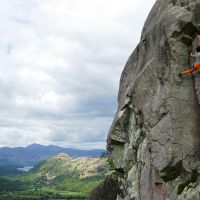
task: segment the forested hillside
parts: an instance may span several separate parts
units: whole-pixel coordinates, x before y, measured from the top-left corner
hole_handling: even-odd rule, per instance
[[[88,197],[90,192],[99,184],[100,184],[105,177],[108,170],[108,166],[106,158],[96,158],[82,157],[74,159],[63,153],[56,156],[50,158],[41,162],[34,167],[30,172],[21,175],[9,176],[0,178],[0,200],[12,200],[46,199],[84,199]]]

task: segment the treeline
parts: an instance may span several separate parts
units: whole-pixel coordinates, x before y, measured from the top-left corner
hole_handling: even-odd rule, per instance
[[[23,190],[26,184],[21,182],[20,180],[13,180],[13,181],[6,179],[8,178],[0,177],[0,193],[6,192],[15,191]]]
[[[65,192],[53,191],[49,190],[47,191],[40,189],[41,190],[34,189],[36,190],[28,190],[16,192],[9,193],[5,193],[0,196],[0,200],[37,200],[64,200],[62,199],[69,200],[83,200],[87,198],[88,196],[85,194],[75,193],[69,192]]]

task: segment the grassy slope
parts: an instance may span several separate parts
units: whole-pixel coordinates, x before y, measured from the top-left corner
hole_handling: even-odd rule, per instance
[[[24,199],[28,200],[29,198],[36,199],[83,199],[87,197],[93,188],[97,186],[101,182],[105,176],[107,169],[106,159],[79,158],[74,160],[64,154],[61,154],[57,156],[41,162],[28,173],[23,175],[18,175],[11,177],[0,178],[0,185],[4,183],[0,190],[1,191],[0,200],[3,199]]]

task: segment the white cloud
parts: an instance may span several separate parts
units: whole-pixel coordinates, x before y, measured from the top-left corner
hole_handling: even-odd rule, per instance
[[[151,0],[147,2],[136,0],[112,0],[108,1],[104,0],[31,0],[27,1],[19,0],[7,0],[0,3],[0,36],[1,40],[0,47],[0,105],[1,109],[0,120],[0,146],[25,146],[31,143],[54,144],[82,148],[105,147],[105,139],[116,108],[117,91],[120,74],[128,57],[139,41],[141,30],[146,17],[155,0]]]

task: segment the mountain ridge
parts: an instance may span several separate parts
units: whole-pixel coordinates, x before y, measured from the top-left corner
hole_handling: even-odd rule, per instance
[[[101,149],[85,150],[69,148],[59,147],[61,146],[50,145],[46,146],[39,144],[34,143],[26,147],[1,147],[0,150],[0,165],[9,165],[32,166],[39,162],[39,161],[43,160],[60,153],[65,153],[72,157],[84,157],[82,156],[91,157],[99,157],[105,150]]]

